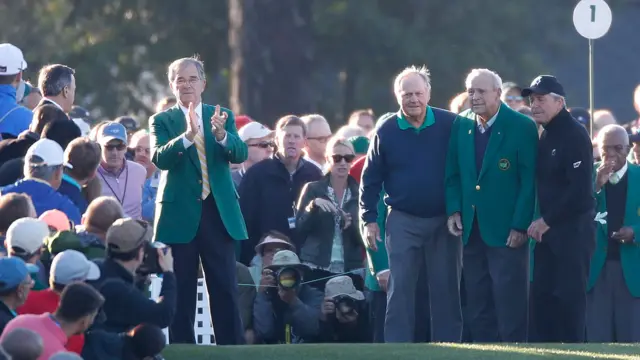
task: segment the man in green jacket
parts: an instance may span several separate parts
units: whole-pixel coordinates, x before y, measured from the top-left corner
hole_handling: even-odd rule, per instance
[[[201,96],[206,84],[203,63],[196,58],[183,58],[173,62],[167,70],[171,88],[178,101],[178,105],[150,117],[152,161],[162,172],[157,194],[157,205],[154,229],[154,241],[170,244],[174,259],[175,272],[180,288],[175,319],[170,329],[170,342],[175,343],[195,343],[194,329],[198,267],[201,260],[209,294],[211,319],[214,326],[217,344],[223,345],[243,343],[243,332],[238,306],[235,251],[235,241],[245,240],[248,236],[238,202],[238,196],[230,174],[229,163],[242,164],[247,158],[247,146],[237,135],[233,113],[227,109],[202,103]]]
[[[473,69],[467,78],[466,85],[472,107],[457,118],[453,125],[447,162],[446,183],[446,194],[449,230],[453,235],[461,236],[465,245],[463,254],[464,274],[464,283],[468,300],[466,313],[472,339],[477,342],[527,342],[529,249],[527,245],[527,229],[532,220],[535,201],[535,178],[537,145],[538,137],[535,123],[529,118],[514,111],[500,101],[502,80],[495,72],[485,69]]]
[[[595,164],[595,197],[597,201],[596,232],[596,248],[591,259],[590,271],[587,288],[587,338],[589,342],[607,343],[622,342],[626,343],[640,342],[640,243],[636,236],[640,231],[640,167],[626,161],[630,151],[629,138],[625,129],[618,125],[607,125],[598,133],[598,144],[603,162]]]

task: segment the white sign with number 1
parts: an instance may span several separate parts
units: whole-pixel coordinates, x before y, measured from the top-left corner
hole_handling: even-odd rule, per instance
[[[573,13],[573,23],[578,33],[582,36],[588,39],[597,39],[605,35],[608,31],[612,22],[612,13],[610,8],[604,0],[582,0],[576,6]]]

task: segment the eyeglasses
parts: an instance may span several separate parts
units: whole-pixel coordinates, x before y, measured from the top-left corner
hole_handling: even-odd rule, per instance
[[[350,163],[355,159],[355,155],[351,154],[344,155],[335,154],[331,156],[333,157],[332,158],[334,162],[334,163],[338,163],[345,159],[346,163]]]
[[[253,144],[249,144],[246,146],[253,147],[258,147],[264,149],[269,148],[269,147],[273,148],[275,147],[275,143],[273,142],[259,142],[261,143]]]
[[[309,137],[306,139],[310,140],[314,140],[318,141],[322,143],[324,143],[328,142],[331,137],[331,135],[326,135],[328,136]]]
[[[523,97],[521,96],[506,96],[506,100],[515,101],[523,101]]]
[[[126,149],[126,145],[124,143],[115,145],[113,144],[104,146],[106,150],[110,151],[115,150],[122,151]]]
[[[176,79],[175,84],[178,86],[184,86],[188,83],[192,87],[196,85],[200,80],[199,78],[190,78],[189,80],[183,79],[182,78],[177,80]]]

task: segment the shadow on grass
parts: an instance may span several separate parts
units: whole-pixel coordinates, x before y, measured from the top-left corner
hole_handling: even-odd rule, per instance
[[[549,344],[498,345],[484,344],[444,344],[355,344],[351,345],[339,344],[277,345],[221,347],[211,346],[177,345],[169,347],[164,353],[166,360],[188,359],[193,360],[257,359],[266,360],[352,360],[356,359],[379,360],[411,360],[423,358],[429,359],[474,360],[550,359],[577,360],[593,359],[636,360],[640,359],[640,345],[619,346],[606,344],[593,344],[579,345]]]

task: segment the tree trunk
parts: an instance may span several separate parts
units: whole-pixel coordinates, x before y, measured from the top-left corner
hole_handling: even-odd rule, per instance
[[[314,93],[311,83],[311,66],[313,54],[311,9],[312,1],[306,0],[229,0],[229,41],[231,49],[230,94],[230,103],[232,111],[248,115],[260,122],[271,125],[280,117],[287,114],[300,114],[312,111]]]

